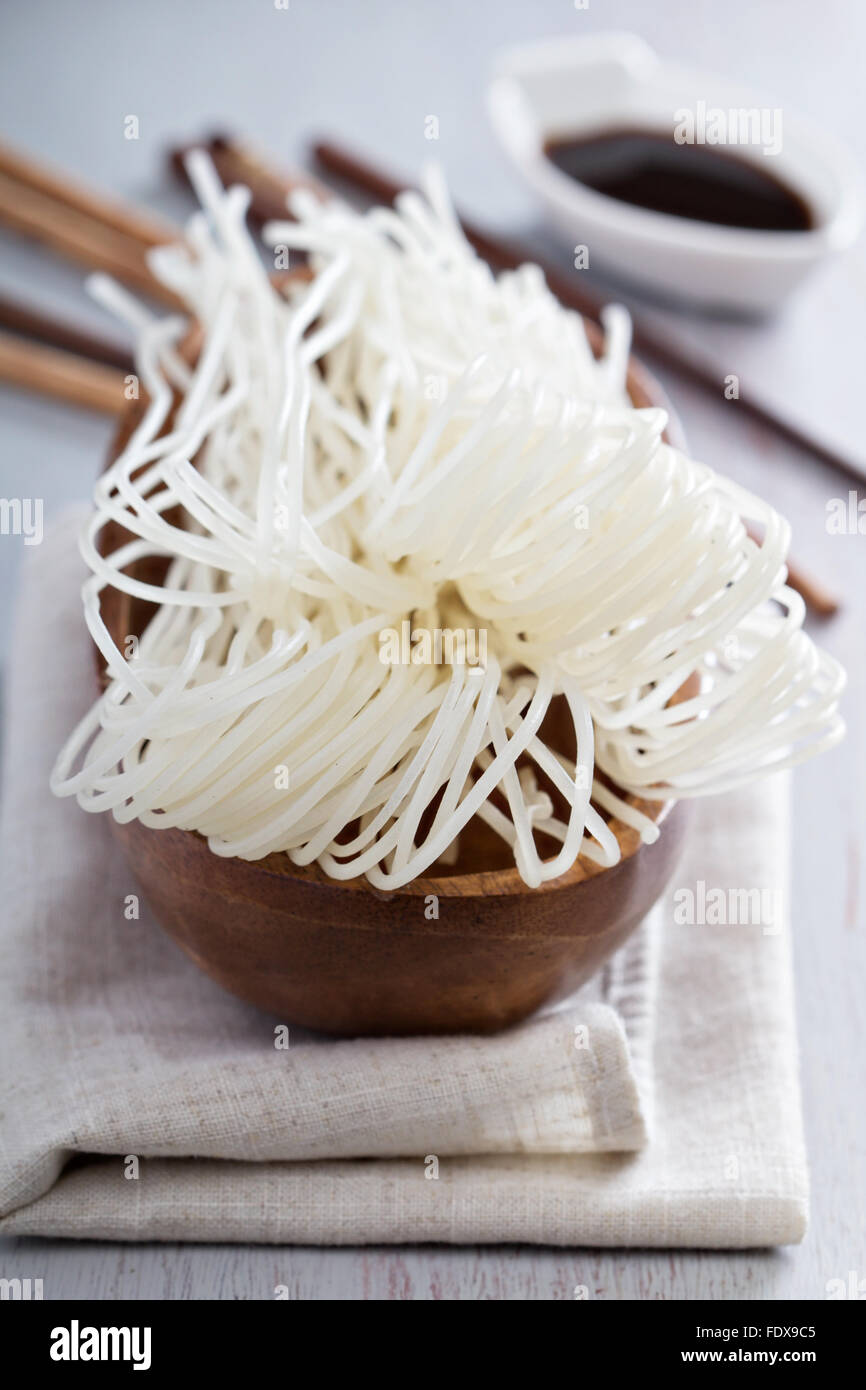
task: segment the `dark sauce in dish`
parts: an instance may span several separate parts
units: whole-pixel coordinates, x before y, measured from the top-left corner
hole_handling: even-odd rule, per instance
[[[813,213],[802,197],[772,172],[772,156],[758,155],[758,160],[747,160],[730,149],[706,144],[677,144],[672,134],[636,129],[616,129],[586,136],[558,138],[545,143],[545,154],[563,173],[597,192],[635,206],[696,221],[752,230],[790,232],[807,231],[816,225]]]

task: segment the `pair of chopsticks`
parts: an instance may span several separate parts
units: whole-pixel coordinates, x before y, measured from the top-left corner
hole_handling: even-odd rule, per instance
[[[131,355],[108,340],[84,331],[65,321],[42,313],[0,296],[0,381],[44,394],[103,413],[113,414],[122,408],[125,377],[134,371]]]
[[[256,223],[286,219],[285,194],[305,186],[323,197],[332,196],[331,190],[308,175],[280,173],[250,145],[225,135],[214,135],[200,145],[208,151],[225,185],[241,182],[252,189],[251,216]],[[566,306],[598,324],[604,304],[529,248],[496,236],[461,215],[460,222],[465,235],[480,256],[497,271],[512,270],[529,261],[539,265],[552,292]],[[318,166],[332,178],[376,202],[390,204],[412,181],[399,179],[332,141],[314,142],[311,152]],[[737,407],[778,436],[863,483],[864,468],[798,427],[744,392],[741,386]],[[715,403],[720,399],[718,376],[650,331],[633,316],[633,341],[636,352],[712,394]],[[184,177],[182,158],[190,146],[173,151],[172,161],[175,172]]]
[[[102,270],[135,289],[177,308],[181,302],[152,275],[145,256],[148,250],[177,240],[177,229],[148,212],[94,192],[64,174],[40,165],[0,142],[0,220],[8,226],[83,265]]]
[[[154,278],[147,265],[146,254],[153,247],[177,240],[177,230],[148,213],[90,190],[68,176],[44,166],[0,143],[0,223],[79,265],[106,272],[138,292],[177,308],[179,301]],[[107,413],[118,413],[124,404],[124,377],[133,371],[132,356],[110,340],[8,298],[0,297],[0,380]]]
[[[0,144],[0,222],[81,265],[107,273],[133,289],[174,308],[183,306],[152,274],[147,263],[148,250],[178,240],[178,229],[148,212],[89,190],[60,171],[50,170]],[[112,414],[122,410],[124,377],[133,367],[127,354],[110,342],[65,322],[0,298],[0,380]],[[222,135],[194,146],[208,151],[224,184],[244,183],[252,191],[251,214],[257,222],[286,218],[286,194],[305,186],[324,199],[333,196],[332,190],[308,175],[284,174],[249,146]],[[404,185],[328,145],[315,146],[316,159],[333,174],[381,201],[392,202]],[[481,255],[496,269],[511,268],[532,259],[532,255],[464,223],[465,234]],[[838,601],[820,584],[789,563],[789,581],[816,614],[827,617],[837,611]],[[566,305],[597,321],[600,306],[547,268],[549,286]],[[185,178],[182,148],[171,156],[175,170]]]
[[[541,259],[528,248],[493,235],[460,217],[461,224],[468,239],[482,257],[498,270],[511,270],[530,260],[540,266],[551,290],[564,305],[598,322],[603,304],[555,267]],[[408,184],[377,168],[361,157],[332,142],[320,141],[313,145],[313,155],[318,165],[331,176],[379,202],[391,202]],[[866,466],[847,457],[778,414],[743,390],[741,384],[736,407],[779,437],[838,469],[863,484]],[[646,327],[632,313],[633,343],[636,352],[710,393],[717,404],[721,398],[718,374],[677,349]]]
[[[220,133],[197,145],[179,147],[171,153],[171,165],[177,176],[186,182],[185,157],[192,148],[204,148],[210,156],[224,185],[243,184],[251,190],[250,217],[257,224],[287,218],[286,197],[303,186],[323,199],[333,196],[331,188],[307,175],[280,171],[253,146]],[[407,185],[331,143],[319,142],[312,147],[316,162],[333,177],[380,203],[390,204]],[[532,252],[487,233],[460,216],[462,230],[479,255],[497,270],[511,270],[537,258]],[[840,601],[823,585],[788,560],[788,581],[817,616],[830,617],[838,611]],[[551,267],[540,263],[550,288],[562,303],[598,324],[602,305]],[[694,380],[696,370],[639,330],[634,337],[639,350],[660,359]],[[702,384],[711,385],[714,396],[718,400],[718,381],[709,382],[700,376]],[[806,448],[804,440],[789,430],[786,437]],[[760,542],[760,536],[749,526],[751,538]],[[760,407],[751,407],[768,424]],[[833,454],[829,460],[843,465]]]

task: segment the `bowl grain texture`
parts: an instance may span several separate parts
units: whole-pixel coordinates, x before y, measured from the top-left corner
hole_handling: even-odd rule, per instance
[[[531,891],[519,877],[506,846],[481,823],[466,828],[457,864],[391,893],[377,891],[364,879],[339,884],[314,865],[298,869],[282,854],[251,862],[216,856],[197,832],[111,822],[130,865],[161,926],[203,971],[227,990],[286,1022],[341,1036],[498,1031],[525,1018],[541,1006],[576,990],[621,946],[664,890],[683,848],[689,805],[629,799],[663,826],[658,842],[644,846],[635,831],[616,819],[609,822],[621,846],[621,862],[608,870],[581,859],[562,878]],[[152,608],[110,589],[103,593],[103,616],[116,643],[143,629]],[[629,370],[628,391],[636,406],[668,405],[658,385],[634,361]],[[121,452],[144,406],[133,402],[121,422],[110,458]],[[103,533],[104,550],[113,550],[127,534],[112,522]],[[160,584],[159,560],[135,571]],[[591,338],[597,348],[598,334],[590,324]]]

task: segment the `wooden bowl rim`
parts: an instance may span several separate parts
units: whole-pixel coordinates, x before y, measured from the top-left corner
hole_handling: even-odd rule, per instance
[[[395,890],[379,890],[363,876],[342,880],[328,875],[317,863],[301,866],[294,864],[285,852],[275,852],[256,860],[240,860],[248,869],[262,875],[305,882],[336,890],[360,891],[384,899],[400,896],[414,897],[486,898],[544,894],[576,886],[616,871],[637,852],[643,843],[639,831],[613,817],[608,824],[620,847],[620,860],[608,867],[580,856],[565,873],[534,888],[528,887],[516,867],[458,873],[439,878],[421,875]],[[627,793],[622,799],[648,816],[657,826],[661,826],[678,804],[675,800],[648,802]],[[206,838],[196,831],[185,831],[170,827],[180,834],[194,836],[206,845]],[[238,856],[224,856],[228,863]],[[154,828],[156,834],[166,833]]]
[[[258,873],[321,884],[334,889],[348,889],[388,899],[401,895],[413,897],[503,897],[549,893],[573,887],[614,871],[634,855],[644,842],[639,831],[613,816],[607,824],[619,844],[620,858],[614,866],[603,866],[581,856],[565,873],[534,888],[527,886],[516,866],[501,869],[479,870],[438,877],[423,875],[394,890],[376,889],[364,875],[350,879],[338,879],[326,874],[317,863],[301,866],[293,863],[286,852],[275,852],[254,860],[241,860],[249,869]],[[626,385],[630,400],[636,408],[663,408],[669,417],[663,438],[676,447],[683,447],[682,427],[663,388],[651,372],[631,354],[627,364]],[[617,791],[624,802],[661,827],[676,803],[672,800],[645,800],[632,793]],[[142,399],[130,401],[121,415],[103,472],[107,470],[118,456],[131,432],[131,420],[143,410],[145,403]],[[595,353],[599,352],[603,336],[601,328],[591,320],[584,319],[587,336]],[[182,834],[195,836],[206,844],[206,838],[199,832],[170,827]],[[195,329],[190,329],[190,338],[195,337]]]

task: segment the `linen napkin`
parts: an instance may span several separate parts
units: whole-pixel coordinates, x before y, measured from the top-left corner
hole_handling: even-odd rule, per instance
[[[0,971],[4,998],[0,1068],[0,1233],[100,1238],[346,1244],[420,1241],[735,1246],[779,1244],[802,1238],[806,1195],[786,912],[777,909],[787,872],[787,780],[702,806],[690,855],[668,897],[596,980],[565,1004],[495,1038],[468,1037],[332,1041],[289,1026],[286,1049],[284,1023],[236,1001],[205,978],[159,930],[145,906],[128,921],[124,903],[137,889],[104,820],[52,799],[45,785],[56,748],[93,696],[93,669],[76,596],[82,571],[74,543],[81,517],[71,517],[50,534],[27,565],[10,668],[2,825],[3,883]],[[759,889],[777,906],[771,920],[736,927],[680,923],[683,902],[703,903],[698,881],[723,890]]]

